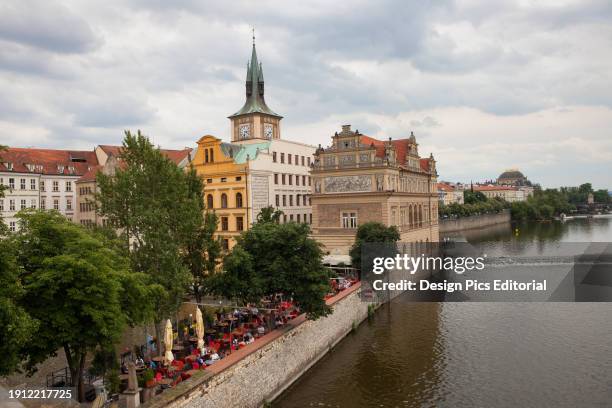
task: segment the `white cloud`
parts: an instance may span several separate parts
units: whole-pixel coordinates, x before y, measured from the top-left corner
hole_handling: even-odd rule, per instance
[[[1,144],[83,148],[98,143],[119,143],[125,128],[141,129],[160,145],[179,148],[208,133],[229,139],[229,116],[243,104],[245,64],[250,54],[250,27],[255,25],[260,60],[264,63],[267,101],[272,109],[285,116],[282,136],[294,140],[328,144],[331,136],[344,122],[374,136],[399,138],[415,130],[423,153],[434,152],[444,179],[490,179],[507,167],[520,167],[529,177],[546,185],[575,184],[588,180],[601,187],[612,187],[612,148],[610,144],[612,95],[612,5],[605,0],[556,2],[463,0],[436,2],[435,7],[419,1],[347,2],[305,1],[288,7],[284,2],[158,1],[62,1],[28,2],[9,0],[0,5],[0,140]]]

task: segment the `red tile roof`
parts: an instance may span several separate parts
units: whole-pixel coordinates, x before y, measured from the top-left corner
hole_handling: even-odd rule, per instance
[[[87,172],[93,166],[99,165],[94,151],[61,150],[9,147],[7,151],[0,151],[0,170],[5,172],[10,171],[18,173],[26,173],[52,175],[68,175],[81,176]],[[7,163],[12,163],[12,170],[9,170]]]
[[[444,183],[437,183],[437,188],[438,190],[449,191],[451,192],[455,190],[456,189],[452,186],[448,184]]]
[[[79,178],[78,182],[88,182],[95,181],[98,171],[102,169],[102,166],[96,165],[97,166],[92,166],[89,171],[88,171],[80,178]]]
[[[406,164],[406,156],[410,150],[410,139],[399,139],[397,140],[390,140],[395,150],[398,163],[404,167]],[[360,139],[361,143],[368,146],[373,145],[376,149],[376,157],[384,157],[384,150],[385,142],[366,135],[360,135]],[[421,158],[419,163],[422,170],[429,173],[429,159],[425,158]]]
[[[188,154],[192,152],[193,148],[185,148],[181,150],[159,149],[164,155],[177,164],[178,164],[188,156]],[[111,154],[115,156],[119,157],[123,146],[103,145],[98,146],[107,154]]]
[[[473,188],[476,191],[489,191],[510,190],[518,190],[518,188],[516,187],[507,186],[495,185],[474,185]]]

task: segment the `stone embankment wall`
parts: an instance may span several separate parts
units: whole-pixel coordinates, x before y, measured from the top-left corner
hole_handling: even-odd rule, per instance
[[[149,408],[167,407],[176,408],[219,407],[258,407],[275,398],[349,333],[353,327],[367,318],[368,304],[360,299],[361,284],[359,283],[328,300],[334,311],[331,315],[314,321],[306,320],[304,314],[292,320],[285,328],[273,331],[252,344],[233,353],[219,362],[200,372],[174,389],[168,390],[145,405]]]
[[[463,231],[466,230],[483,228],[498,224],[509,223],[511,219],[510,215],[510,211],[506,210],[496,214],[487,214],[451,219],[440,220],[439,227],[440,234]]]

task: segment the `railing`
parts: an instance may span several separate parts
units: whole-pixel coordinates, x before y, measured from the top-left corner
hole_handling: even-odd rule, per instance
[[[67,387],[71,385],[72,381],[69,369],[67,367],[53,372],[47,375],[46,384],[47,388],[60,387]]]

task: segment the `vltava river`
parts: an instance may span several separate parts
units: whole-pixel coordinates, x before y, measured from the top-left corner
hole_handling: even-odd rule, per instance
[[[410,303],[397,299],[379,309],[374,318],[366,322],[345,339],[274,402],[275,407],[582,407],[612,407],[612,303]],[[525,226],[504,225],[482,231],[466,233],[468,241],[486,247],[491,253],[538,254],[544,247],[566,242],[612,242],[612,216]]]

